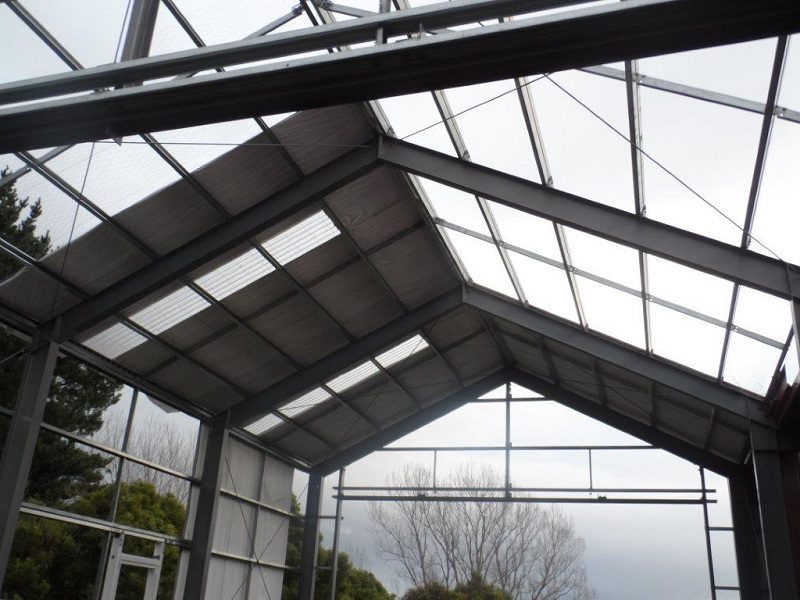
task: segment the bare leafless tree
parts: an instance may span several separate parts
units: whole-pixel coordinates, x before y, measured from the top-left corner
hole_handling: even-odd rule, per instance
[[[128,442],[127,453],[151,463],[188,475],[192,473],[195,450],[195,439],[170,422],[161,420],[155,415],[150,415],[137,422]],[[159,493],[169,493],[187,501],[188,485],[186,481],[163,471],[129,460],[124,463],[123,480],[127,482],[145,481],[153,484]],[[126,415],[118,412],[107,416],[103,429],[95,437],[99,442],[121,449],[126,425]]]
[[[465,498],[475,492],[447,492],[447,495],[464,495],[465,502],[393,502],[389,504],[371,503],[369,512],[374,528],[376,544],[385,557],[397,565],[399,576],[411,585],[418,586],[436,582],[452,587],[465,583],[475,573],[509,593],[514,600],[589,600],[596,597],[588,584],[583,563],[584,541],[576,534],[572,520],[555,507],[546,509],[534,503],[470,502]],[[491,469],[463,466],[446,481],[440,481],[438,485],[457,488],[499,488],[501,479]],[[421,465],[407,465],[390,476],[390,487],[427,488],[432,485],[432,473]]]

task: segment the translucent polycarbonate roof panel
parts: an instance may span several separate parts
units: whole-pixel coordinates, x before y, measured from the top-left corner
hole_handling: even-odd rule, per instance
[[[262,245],[275,260],[283,266],[340,234],[337,227],[323,211],[319,211],[265,241]]]
[[[8,174],[13,173],[24,166],[25,166],[25,162],[16,156],[12,154],[0,154],[0,173],[8,168]]]
[[[578,317],[568,278],[565,270],[509,250],[509,256],[528,303],[535,307],[578,323]]]
[[[193,171],[205,165],[255,136],[262,131],[253,119],[237,120],[153,133],[153,137],[164,146],[167,151],[180,162],[182,166],[188,170]]]
[[[389,120],[396,137],[406,140],[411,143],[455,156],[455,151],[434,101],[432,94],[428,92],[419,93],[401,96],[382,98],[379,103]]]
[[[259,435],[285,422],[285,421],[275,414],[271,413],[260,418],[256,421],[246,426],[245,425],[245,430],[255,435]]]
[[[132,329],[121,323],[117,323],[109,328],[104,330],[82,342],[86,346],[110,359],[114,359],[135,347],[145,342],[146,338]]]
[[[627,106],[624,83],[576,71],[552,74],[552,81],[545,80],[536,84],[531,90],[541,126],[543,141],[555,187],[597,202],[632,212],[634,208],[630,144],[606,125],[598,116],[627,136],[628,126]],[[594,115],[566,93],[567,91],[599,116]],[[553,81],[563,87],[566,92],[555,85]]]
[[[751,331],[768,337],[783,344],[792,326],[791,311],[791,306],[789,302],[783,299],[760,292],[747,287],[741,286],[739,292],[735,313],[733,319],[733,324]]]
[[[635,296],[589,279],[579,276],[576,279],[586,318],[587,326],[591,329],[618,339],[640,348],[645,348],[643,312],[642,302],[640,298]]]
[[[5,59],[0,62],[0,84],[34,77],[50,75],[65,72],[70,70],[68,66],[56,56],[34,32],[4,3],[0,3],[0,54]],[[27,60],[11,59],[17,57],[24,52]]]
[[[590,273],[637,290],[641,290],[641,280],[639,268],[639,257],[638,252],[632,249],[574,229],[565,228],[565,233],[573,266]]]
[[[99,224],[100,220],[79,204],[72,198],[38,173],[32,171],[16,180],[14,184],[19,199],[28,199],[30,205],[41,199],[41,214],[36,223],[36,230],[39,235],[49,234],[51,253],[66,245],[69,240],[74,240]]]
[[[150,57],[168,53],[195,48],[196,46],[185,30],[181,26],[175,18],[171,11],[166,9],[166,7],[162,7],[158,10],[149,53]]]
[[[492,244],[460,232],[446,229],[446,233],[471,279],[476,283],[510,297],[517,298],[513,285],[496,246]]]
[[[772,257],[774,252],[783,260],[796,265],[800,263],[800,246],[797,242],[797,224],[800,220],[800,202],[796,202],[797,192],[800,187],[800,169],[796,158],[800,155],[800,124],[775,119],[760,190],[753,226],[752,250]]]
[[[653,352],[658,355],[716,378],[718,373],[725,331],[723,328],[652,303],[650,307]]]
[[[130,319],[152,333],[157,335],[185,320],[209,306],[208,302],[191,289],[184,286],[131,315]]]
[[[127,18],[130,3],[126,0],[83,0],[71,2],[53,2],[49,0],[21,0],[21,4],[86,68],[113,62],[117,59],[121,50],[121,37]]]
[[[648,217],[709,237],[736,245],[740,244],[762,120],[759,115],[647,88],[641,90],[642,116],[644,134],[643,149],[662,166],[644,157],[644,176]]]
[[[761,395],[765,394],[769,386],[782,350],[764,344],[735,332],[732,332],[726,357],[723,379],[728,382]]]
[[[375,357],[376,361],[384,368],[388,368],[429,347],[427,342],[421,335],[417,334],[416,335],[380,354]]]
[[[429,199],[434,215],[454,224],[485,235],[490,234],[487,224],[479,205],[474,196],[462,191],[419,176],[418,179]]]
[[[727,320],[733,287],[731,282],[685,266],[650,255],[648,259],[649,290],[652,295],[675,303],[704,314],[722,320]]]
[[[557,261],[562,262],[561,254],[553,225],[551,221],[490,201],[489,203],[502,240],[507,243],[522,249]]]
[[[766,102],[776,44],[775,38],[749,42],[641,59],[639,61],[639,72],[647,76],[669,80],[674,82],[760,102]]]
[[[332,396],[321,388],[315,388],[309,392],[295,399],[280,407],[280,412],[285,415],[292,418],[320,404]]]
[[[338,393],[342,392],[378,373],[380,369],[371,361],[367,361],[327,382],[328,387]]]
[[[783,107],[795,110],[800,109],[800,34],[795,34],[789,37],[788,53],[784,65],[784,69],[778,99],[778,104]]]
[[[251,249],[208,273],[196,279],[195,282],[205,291],[219,301],[274,271],[274,267],[268,262],[264,256],[255,249]]]
[[[471,161],[498,170],[534,181],[540,181],[535,160],[514,81],[503,80],[494,82],[445,90],[459,128]],[[542,81],[530,85],[542,85]]]
[[[196,30],[205,43],[209,45],[239,40],[258,30],[283,15],[290,12],[295,4],[294,0],[272,0],[265,2],[258,0],[228,0],[221,4],[215,0],[176,0],[176,5]]]
[[[111,140],[103,140],[95,144],[81,144],[71,148],[48,162],[47,167],[57,174],[107,214],[112,216],[179,179],[178,173],[138,136],[122,138],[121,145]]]
[[[793,383],[800,371],[800,365],[798,362],[797,346],[794,340],[793,340],[789,347],[784,363],[788,382]]]

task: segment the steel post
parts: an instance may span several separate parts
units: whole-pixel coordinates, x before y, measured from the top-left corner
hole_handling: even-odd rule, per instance
[[[298,596],[298,600],[313,600],[316,580],[318,547],[319,547],[319,529],[322,495],[323,475],[313,472],[309,476],[303,534],[303,541],[301,557]]]

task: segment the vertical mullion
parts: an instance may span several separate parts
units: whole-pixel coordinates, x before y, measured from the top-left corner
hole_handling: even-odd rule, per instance
[[[641,151],[642,143],[641,101],[640,97],[638,60],[625,61],[625,77],[632,173],[635,209],[637,215],[643,218],[646,214],[646,201],[644,183],[644,174],[643,155]],[[640,277],[642,309],[645,343],[645,347],[648,354],[652,354],[652,335],[649,296],[649,278],[647,256],[641,249],[638,254]]]
[[[788,37],[784,35],[778,37],[775,52],[771,77],[763,116],[762,124],[746,211],[744,224],[740,246],[744,249],[750,248],[751,236],[768,151],[775,117],[774,116],[781,84],[788,48]],[[739,295],[740,285],[736,283],[733,290],[718,372],[718,381],[722,381],[729,349],[731,334]]]

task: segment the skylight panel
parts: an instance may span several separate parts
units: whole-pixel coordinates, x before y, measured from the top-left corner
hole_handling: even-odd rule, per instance
[[[187,287],[182,287],[132,315],[131,320],[151,332],[157,335],[206,308],[209,304],[206,300]]]
[[[276,427],[285,421],[275,414],[270,413],[245,427],[245,430],[255,435],[260,435]]]
[[[501,237],[504,242],[557,261],[561,264],[562,260],[552,221],[491,201],[489,203]]]
[[[791,306],[789,302],[783,299],[763,293],[741,285],[733,323],[738,326],[771,338],[783,344],[792,326],[791,315]]]
[[[428,347],[426,340],[421,335],[417,334],[411,338],[376,356],[376,360],[383,368],[388,368],[406,359]]]
[[[198,285],[216,299],[220,301],[241,289],[274,271],[274,267],[255,248],[248,251],[195,280]]]
[[[648,254],[649,291],[652,295],[675,303],[713,317],[727,321],[733,287],[731,282],[692,268],[687,267]]]
[[[121,323],[118,323],[83,341],[83,345],[110,359],[114,359],[146,341],[145,337]]]
[[[330,381],[326,383],[335,393],[340,393],[354,386],[379,372],[378,367],[371,361],[367,361],[346,372]]]
[[[583,277],[578,276],[577,280],[588,327],[593,330],[613,337],[641,348],[645,346],[642,300],[633,295]]]
[[[267,240],[262,245],[279,264],[285,265],[335,237],[341,232],[323,211],[319,211]]]
[[[725,330],[720,327],[651,303],[651,324],[653,351],[663,357],[715,377],[718,373]]]
[[[420,177],[418,179],[429,199],[435,215],[451,223],[481,234],[489,235],[489,230],[479,206],[474,196],[460,190]]]
[[[733,332],[730,338],[724,373],[724,380],[763,396],[768,388],[782,351],[737,333]]]
[[[573,266],[593,274],[637,290],[641,289],[641,280],[639,266],[638,252],[631,248],[570,228],[565,228],[569,248]]]
[[[456,231],[448,230],[447,234],[467,271],[471,279],[476,283],[512,298],[518,299],[496,246],[471,236]]]
[[[295,417],[331,398],[330,394],[321,388],[315,388],[309,392],[293,400],[279,409],[279,412],[291,418]]]
[[[578,323],[577,311],[565,270],[520,254],[510,251],[509,256],[519,279],[521,285],[529,303],[535,307]]]

